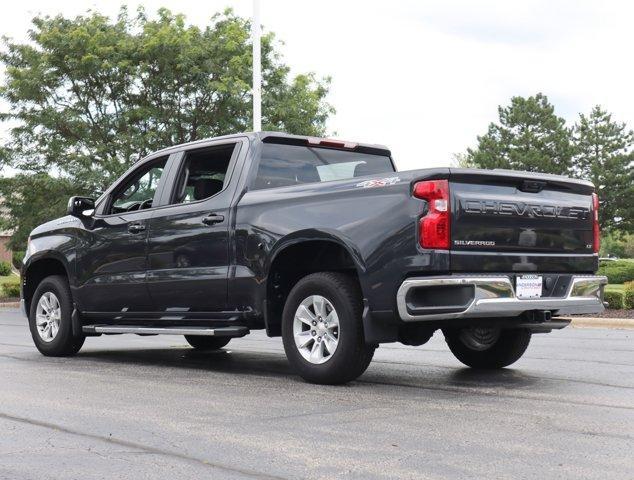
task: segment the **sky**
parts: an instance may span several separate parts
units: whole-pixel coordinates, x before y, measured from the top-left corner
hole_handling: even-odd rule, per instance
[[[442,0],[339,1],[261,0],[261,21],[265,31],[273,31],[281,42],[280,51],[293,73],[314,72],[319,76],[333,77],[328,101],[338,110],[328,123],[328,132],[346,140],[383,144],[391,149],[399,170],[451,165],[454,154],[465,152],[497,117],[497,106],[507,104],[513,95],[529,96],[538,92],[546,93],[559,115],[573,124],[580,112],[588,113],[597,103],[634,128],[634,62],[631,55],[634,44],[634,1],[511,0]],[[186,15],[189,22],[203,26],[213,14],[230,6],[242,16],[251,16],[252,0],[148,0],[144,1],[78,0],[58,1],[26,0],[4,3],[0,20],[0,34],[24,40],[32,17],[38,13],[74,16],[90,9],[114,16],[123,3],[133,12],[141,2],[149,13],[163,6]]]

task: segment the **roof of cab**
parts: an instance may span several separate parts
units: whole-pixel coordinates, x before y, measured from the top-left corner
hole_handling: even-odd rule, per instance
[[[153,157],[162,154],[171,153],[175,150],[188,149],[203,145],[212,141],[236,139],[242,137],[246,137],[252,140],[264,141],[266,138],[270,139],[277,138],[281,139],[315,141],[326,141],[330,140],[336,142],[354,143],[357,147],[362,147],[366,149],[383,150],[390,156],[390,150],[384,145],[355,142],[351,142],[333,138],[307,136],[290,134],[282,132],[268,131],[260,132],[246,132],[202,139],[172,146],[164,148],[149,155]]]

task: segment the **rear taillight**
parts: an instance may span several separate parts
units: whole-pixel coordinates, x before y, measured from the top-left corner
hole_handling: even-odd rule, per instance
[[[593,210],[593,253],[599,253],[600,247],[600,241],[599,214],[599,202],[598,195],[595,193],[592,194]]]
[[[450,218],[449,185],[447,180],[433,180],[418,182],[414,185],[413,196],[428,201],[428,209],[426,213],[419,221],[419,243],[422,248],[431,249],[449,249],[450,243]]]

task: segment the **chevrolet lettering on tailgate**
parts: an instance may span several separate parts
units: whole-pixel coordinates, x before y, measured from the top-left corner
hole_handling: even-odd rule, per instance
[[[556,218],[587,219],[590,211],[589,208],[574,206],[573,207],[542,204],[533,204],[509,201],[496,201],[468,199],[460,201],[461,209],[466,213],[470,214],[495,215],[503,215],[523,217],[543,217]]]

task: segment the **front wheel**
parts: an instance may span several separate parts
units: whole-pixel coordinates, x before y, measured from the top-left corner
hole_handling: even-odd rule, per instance
[[[366,345],[362,325],[362,295],[357,281],[349,275],[333,272],[318,272],[302,278],[291,291],[286,301],[282,318],[282,333],[285,352],[292,367],[307,381],[320,384],[342,384],[355,379],[366,370],[373,356],[375,347]]]
[[[525,353],[531,338],[531,332],[526,329],[504,329],[474,327],[458,329],[447,329],[443,330],[446,342],[451,351],[457,359],[466,365],[478,369],[497,369],[505,367],[517,361]]]
[[[76,354],[82,346],[86,337],[82,334],[75,336],[72,330],[72,298],[67,279],[63,276],[55,275],[44,278],[38,286],[31,301],[29,316],[29,326],[33,340],[38,350],[45,356],[68,356]]]

